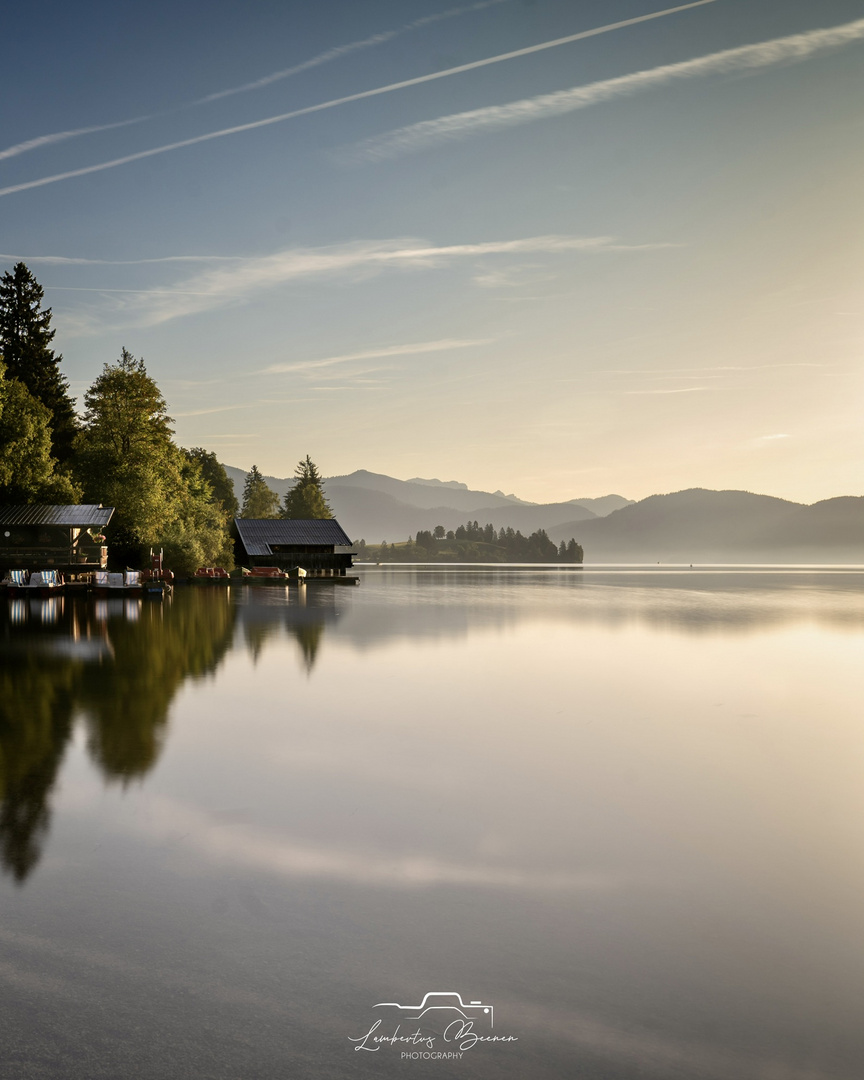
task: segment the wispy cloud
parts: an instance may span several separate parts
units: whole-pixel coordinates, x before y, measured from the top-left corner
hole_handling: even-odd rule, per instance
[[[674,375],[707,377],[707,373],[714,372],[731,373],[746,373],[754,371],[795,368],[820,368],[826,366],[820,363],[810,362],[793,362],[789,363],[755,364],[751,365],[717,365],[704,367],[671,368],[665,369],[659,368],[647,370],[643,368],[632,369],[602,369],[591,374],[640,375],[654,377],[660,374],[670,373]]]
[[[174,412],[174,419],[206,415],[256,407],[263,403],[257,401],[256,403],[240,404],[219,407],[207,408],[183,412]]]
[[[115,299],[127,321],[131,319],[143,326],[157,325],[176,318],[201,312],[230,303],[240,302],[262,290],[291,282],[327,276],[377,272],[387,269],[417,270],[443,266],[456,260],[526,253],[553,255],[574,252],[593,254],[616,252],[640,252],[675,246],[667,244],[624,244],[609,236],[583,237],[552,234],[521,239],[442,246],[436,246],[416,240],[367,241],[346,245],[307,249],[290,249],[267,256],[247,259],[232,266],[207,269],[178,283],[176,289],[162,288],[131,293],[127,300],[120,294]]]
[[[311,371],[326,367],[364,360],[442,352],[488,344],[495,340],[491,338],[483,339],[444,339],[436,341],[389,346],[376,349],[371,349],[317,360],[285,364],[275,364],[264,369],[258,374],[275,374]]]
[[[446,116],[414,124],[362,141],[354,146],[352,156],[372,160],[391,158],[445,142],[462,139],[484,131],[492,131],[568,113],[616,98],[632,95],[679,80],[748,69],[759,69],[785,62],[806,60],[816,54],[857,42],[864,38],[864,18],[835,27],[815,30],[730,49],[686,61],[665,65],[548,94]]]
[[[23,261],[29,264],[68,265],[91,265],[128,266],[179,262],[184,263],[235,262],[244,260],[244,256],[192,255],[181,255],[139,259],[119,260],[51,255],[17,255],[0,253],[0,262],[12,262]]]
[[[670,389],[649,389],[624,391],[624,393],[632,395],[665,395],[689,393],[704,391],[710,388],[701,386]]]
[[[790,438],[791,436],[785,433],[774,434],[764,435],[756,438],[754,441],[757,445],[762,445]]]
[[[257,432],[255,433],[220,433],[214,434],[208,433],[206,437],[208,440],[223,439],[252,439],[259,438],[262,432]]]
[[[333,99],[273,116],[207,133],[84,167],[0,188],[0,197],[18,192],[117,167],[150,157],[213,140],[283,122],[295,118],[437,80],[602,34],[711,3],[717,0],[695,0],[695,2],[607,25],[502,54]]]

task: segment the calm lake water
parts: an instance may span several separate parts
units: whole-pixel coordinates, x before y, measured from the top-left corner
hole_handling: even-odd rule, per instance
[[[369,569],[358,586],[177,590],[172,601],[0,600],[0,1075],[18,1078],[287,1078],[397,1077],[805,1080],[864,1077],[864,722],[861,686],[864,649],[864,575],[854,571]],[[460,1042],[453,999],[425,995],[459,994],[466,1007]],[[411,1043],[372,1041],[418,1033]]]

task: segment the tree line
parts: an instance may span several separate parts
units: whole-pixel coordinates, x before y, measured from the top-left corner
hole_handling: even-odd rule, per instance
[[[503,527],[496,531],[492,523],[482,526],[475,520],[448,531],[440,524],[432,530],[420,530],[405,543],[369,545],[362,539],[355,545],[359,559],[381,562],[465,561],[486,562],[548,563],[582,563],[583,549],[574,538],[556,545],[542,528],[525,537],[519,530]]]
[[[295,520],[332,519],[332,510],[324,495],[322,479],[316,466],[308,455],[300,462],[295,470],[293,487],[287,492],[280,507],[279,495],[269,487],[255,464],[245,478],[241,516],[245,518],[278,518]]]
[[[0,504],[99,503],[116,508],[106,532],[112,562],[140,566],[149,548],[164,548],[165,564],[183,575],[207,565],[233,566],[233,547],[229,526],[239,507],[232,484],[215,454],[200,447],[187,449],[175,444],[173,423],[165,399],[140,358],[123,348],[117,363],[107,365],[85,393],[83,415],[79,415],[60,366],[63,357],[52,349],[51,309],[42,307],[44,291],[24,263],[20,262],[0,279]],[[296,484],[282,506],[255,466],[246,478],[243,516],[331,517],[317,469],[308,457],[298,467]]]

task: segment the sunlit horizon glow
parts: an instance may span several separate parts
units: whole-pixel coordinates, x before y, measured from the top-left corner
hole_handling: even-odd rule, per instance
[[[0,202],[6,210],[0,273],[24,260],[45,289],[66,377],[78,396],[123,347],[144,359],[169,402],[179,442],[214,449],[226,464],[285,478],[307,452],[330,477],[364,469],[397,477],[440,478],[541,503],[616,493],[632,499],[694,487],[755,491],[803,502],[862,493],[862,264],[860,107],[864,78],[864,22],[859,3],[714,0],[671,6],[639,0],[610,0],[601,13],[587,0],[432,2],[407,7],[336,0],[326,9],[223,10],[191,2],[171,17],[154,8],[145,22],[121,12],[111,26],[50,0],[39,18],[24,9],[10,13],[8,32],[18,46],[0,74],[8,116],[0,157]]]

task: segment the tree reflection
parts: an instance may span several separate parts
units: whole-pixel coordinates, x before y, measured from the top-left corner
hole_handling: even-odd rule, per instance
[[[233,630],[233,610],[223,590],[199,589],[194,595],[180,594],[169,610],[158,601],[130,601],[139,607],[123,611],[123,617],[113,618],[109,610],[105,621],[115,655],[111,666],[88,666],[82,669],[78,703],[85,713],[88,732],[88,750],[107,778],[125,783],[146,774],[158,760],[164,741],[170,705],[179,687],[188,678],[199,678],[215,670],[229,648]]]
[[[0,659],[0,860],[17,882],[22,882],[38,862],[50,824],[49,794],[54,785],[60,763],[72,731],[75,674],[72,662],[63,663],[48,677],[35,658],[12,672]]]
[[[230,646],[234,628],[234,609],[223,589],[179,593],[171,605],[131,598],[105,601],[63,597],[46,601],[11,600],[0,609],[0,862],[17,882],[23,882],[38,862],[50,825],[50,795],[77,717],[82,715],[88,731],[87,749],[107,780],[125,784],[153,769],[164,745],[171,702],[186,679],[200,679],[215,671]]]
[[[238,615],[242,628],[242,637],[255,665],[258,661],[266,645],[288,635],[297,641],[303,666],[310,675],[318,655],[326,626],[336,620],[340,614],[336,599],[337,586],[314,588],[305,585],[292,588],[284,593],[264,586],[248,588],[239,600]]]

